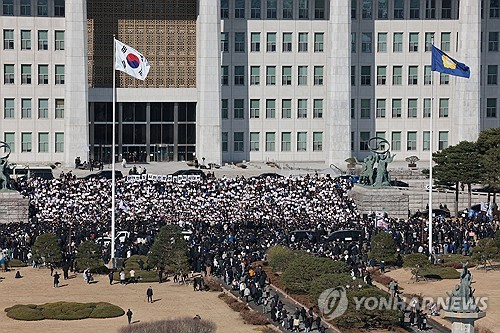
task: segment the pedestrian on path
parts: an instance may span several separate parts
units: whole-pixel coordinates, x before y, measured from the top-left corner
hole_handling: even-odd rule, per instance
[[[128,309],[127,313],[126,314],[128,319],[128,323],[129,325],[131,324],[133,312],[132,313],[131,309]]]
[[[151,286],[150,285],[148,289],[147,290],[147,294],[146,292],[148,303],[153,303],[153,290]]]
[[[57,271],[56,271],[53,276],[54,288],[58,288],[59,286],[59,280],[60,276]]]

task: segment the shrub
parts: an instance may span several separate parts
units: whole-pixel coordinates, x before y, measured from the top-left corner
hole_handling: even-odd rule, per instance
[[[212,333],[216,331],[216,325],[211,321],[201,319],[200,320],[189,318],[179,318],[181,319],[156,321],[152,322],[140,323],[123,327],[119,332],[122,333],[190,333]]]
[[[158,272],[156,271],[138,271],[138,270],[134,268],[135,272],[136,272],[135,275],[137,282],[142,283],[159,282]],[[115,271],[113,275],[113,279],[116,281],[120,281],[119,271]],[[129,276],[129,272],[131,268],[125,268],[126,275],[127,279]]]
[[[476,261],[471,257],[458,254],[443,254],[438,256],[441,265],[445,267],[452,267],[456,269],[461,269],[462,267],[462,263],[464,263],[468,262],[468,268],[472,267],[476,265]]]
[[[232,302],[228,303],[229,307],[234,311],[236,312],[240,312],[248,309],[247,305],[245,303],[238,301],[234,301],[236,302]]]
[[[92,303],[58,302],[54,303],[48,303],[41,305],[35,305],[31,304],[25,305],[18,305],[5,309],[8,317],[18,320],[41,320],[45,319],[68,320],[76,320],[88,318],[107,318],[118,317],[124,315],[124,310],[119,307],[106,302]]]
[[[421,275],[427,278],[442,279],[457,279],[460,277],[460,273],[455,269],[451,267],[430,266],[421,270],[420,275]]]
[[[32,247],[33,259],[38,261],[42,261],[56,265],[62,261],[62,253],[61,248],[56,235],[52,233],[46,233],[38,236],[35,241],[34,245]]]
[[[372,280],[377,282],[385,286],[388,286],[393,279],[377,270],[375,270],[371,272]]]
[[[143,269],[145,270],[152,269],[152,267],[149,267],[148,260],[147,256],[143,255],[132,255],[131,257],[127,258],[124,262],[124,267],[127,271],[133,268],[136,271],[140,271],[139,260],[142,260],[144,264],[143,265]]]
[[[289,264],[293,259],[294,255],[293,251],[285,247],[281,246],[272,246],[268,251],[268,260],[269,264],[274,272],[283,272],[287,268]]]
[[[12,268],[22,267],[26,267],[27,265],[26,263],[20,260],[16,259],[11,259],[13,260],[8,261],[8,266]]]
[[[209,291],[217,292],[221,292],[222,290],[221,284],[220,283],[216,278],[209,276],[204,278],[204,283],[207,288],[208,286]]]
[[[243,319],[245,323],[252,325],[265,325],[269,324],[269,320],[262,314],[251,310],[244,310],[240,312],[240,315]]]
[[[327,289],[331,288],[335,288],[339,286],[353,285],[354,283],[357,285],[359,281],[354,281],[350,275],[346,273],[341,273],[339,274],[326,274],[315,278],[311,281],[310,286],[309,296],[310,300],[313,304],[317,303],[319,296]]]
[[[374,258],[378,261],[385,261],[386,264],[392,264],[396,262],[396,244],[393,238],[392,234],[381,232],[374,236],[371,242],[371,251],[369,254],[370,258]]]
[[[77,270],[81,272],[87,268],[103,266],[105,264],[101,258],[99,245],[91,241],[86,241],[79,244],[78,251],[76,260]]]
[[[90,269],[91,273],[96,274],[104,275],[109,273],[109,269],[105,265],[102,265],[98,266],[90,267]]]

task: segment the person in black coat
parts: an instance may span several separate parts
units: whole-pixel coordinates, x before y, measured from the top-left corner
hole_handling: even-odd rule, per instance
[[[147,295],[148,303],[153,303],[153,290],[151,286],[147,289]]]

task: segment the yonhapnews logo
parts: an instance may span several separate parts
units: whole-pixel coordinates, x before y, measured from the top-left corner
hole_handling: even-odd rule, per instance
[[[339,287],[327,289],[321,293],[318,299],[318,307],[324,316],[327,320],[331,320],[344,314],[347,310],[348,304],[347,293],[344,287],[341,286]]]

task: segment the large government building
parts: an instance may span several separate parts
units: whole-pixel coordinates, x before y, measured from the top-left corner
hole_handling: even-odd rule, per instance
[[[178,161],[204,158],[205,162],[272,161],[280,163],[311,162],[345,166],[345,159],[351,156],[362,158],[369,153],[369,138],[385,138],[399,162],[412,155],[428,161],[429,150],[438,150],[465,140],[475,140],[481,130],[500,125],[498,108],[500,91],[498,84],[500,13],[500,0],[81,0],[0,0],[0,28],[3,40],[0,56],[2,79],[0,86],[1,113],[0,138],[12,147],[11,161],[19,163],[71,162],[78,156],[84,159],[111,161],[112,116],[113,37],[143,53],[152,66],[147,79],[142,82],[122,72],[116,72],[117,100],[116,111],[117,159],[125,158],[131,161]],[[467,79],[431,72],[431,43],[471,68],[471,78]]]

